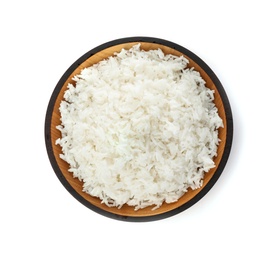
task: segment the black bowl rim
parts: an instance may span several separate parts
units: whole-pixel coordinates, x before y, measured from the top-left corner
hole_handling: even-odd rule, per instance
[[[76,198],[82,204],[95,212],[107,217],[118,220],[136,222],[154,221],[170,217],[182,212],[194,205],[209,192],[221,175],[225,167],[229,157],[233,138],[233,120],[231,108],[227,95],[219,79],[208,65],[194,53],[184,47],[170,41],[154,37],[136,36],[134,37],[129,37],[113,40],[100,45],[87,52],[74,62],[65,72],[58,82],[51,96],[46,112],[44,133],[45,135],[45,143],[49,159],[53,169],[59,180],[72,196]],[[187,202],[179,207],[167,212],[151,216],[125,216],[112,213],[93,205],[76,192],[72,186],[68,182],[62,173],[58,165],[52,150],[51,135],[51,120],[55,102],[60,91],[64,83],[78,66],[94,54],[112,46],[130,42],[149,42],[164,45],[172,48],[186,55],[199,65],[208,75],[214,83],[222,99],[225,111],[226,117],[227,128],[225,149],[219,165],[213,176],[201,191],[197,195]]]

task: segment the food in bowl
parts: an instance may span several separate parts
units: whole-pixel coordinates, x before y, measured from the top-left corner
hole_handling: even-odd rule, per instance
[[[141,49],[141,44],[137,44],[128,50],[124,49],[110,57],[84,69],[74,77],[75,84],[69,84],[60,105],[61,123],[57,128],[61,133],[61,138],[57,139],[56,144],[61,146],[62,150],[60,157],[69,164],[69,170],[73,176],[83,182],[83,191],[99,199],[108,206],[120,208],[125,204],[132,206],[136,210],[151,206],[155,209],[159,208],[163,203],[172,203],[177,201],[190,189],[199,189],[203,183],[204,174],[216,166],[213,159],[217,154],[217,148],[219,144],[218,129],[223,126],[223,122],[214,103],[214,91],[206,87],[205,82],[198,72],[188,66],[188,61],[184,56],[166,55],[160,48],[153,50],[145,51]]]

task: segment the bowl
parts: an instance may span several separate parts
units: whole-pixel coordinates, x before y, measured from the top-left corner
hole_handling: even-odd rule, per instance
[[[173,216],[189,208],[199,201],[214,185],[222,173],[227,162],[229,156],[232,143],[233,131],[233,125],[231,107],[225,91],[221,83],[215,74],[206,63],[191,51],[173,42],[161,39],[148,37],[130,37],[111,41],[96,47],[86,53],[74,62],[67,70],[58,82],[51,96],[46,113],[45,124],[45,139],[46,147],[50,162],[59,180],[70,193],[82,204],[97,213],[110,218],[127,221],[148,221],[157,220]],[[118,52],[123,48],[128,49],[137,43],[141,43],[141,48],[147,51],[160,48],[166,54],[171,54],[179,56],[184,55],[189,61],[189,67],[194,67],[206,82],[206,87],[215,91],[214,98],[214,102],[223,121],[224,127],[219,129],[218,134],[220,141],[218,148],[217,155],[214,159],[216,167],[205,173],[203,184],[201,188],[194,190],[189,190],[176,202],[168,204],[164,203],[160,208],[153,210],[149,207],[135,211],[133,207],[125,205],[120,209],[113,207],[109,207],[101,203],[100,199],[93,197],[82,191],[82,182],[72,176],[72,173],[68,172],[69,165],[58,156],[62,153],[60,146],[54,143],[61,136],[61,132],[55,127],[60,124],[60,117],[59,106],[69,82],[74,85],[73,76],[80,73],[82,69],[90,66]]]

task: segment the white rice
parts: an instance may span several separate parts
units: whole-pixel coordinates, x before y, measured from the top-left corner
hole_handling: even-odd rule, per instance
[[[132,206],[137,210],[152,205],[155,209],[161,206],[163,202],[170,203],[177,201],[189,188],[194,189],[201,187],[205,173],[215,166],[212,158],[216,155],[219,142],[217,128],[224,126],[213,102],[215,92],[207,88],[199,73],[187,67],[188,60],[182,56],[164,55],[161,49],[148,51],[142,51],[139,43],[129,50],[123,50],[115,55],[81,71],[80,75],[74,77],[75,85],[69,84],[60,105],[61,125],[56,127],[61,131],[62,137],[56,141],[62,148],[61,158],[70,165],[69,171],[83,183],[83,191],[98,198],[107,205],[120,208],[125,204]]]

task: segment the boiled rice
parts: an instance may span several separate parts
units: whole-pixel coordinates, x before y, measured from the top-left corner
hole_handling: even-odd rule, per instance
[[[128,50],[123,49],[118,53],[90,67],[83,69],[79,75],[74,76],[75,85],[69,84],[64,96],[64,100],[60,103],[61,125],[57,126],[63,136],[56,141],[62,148],[61,158],[69,164],[69,171],[83,183],[83,191],[99,199],[108,206],[121,208],[125,204],[133,206],[136,210],[153,205],[153,209],[160,207],[163,202],[170,203],[177,201],[189,188],[196,189],[202,186],[205,173],[215,166],[213,159],[217,154],[218,138],[218,128],[224,125],[213,102],[214,96],[214,91],[207,88],[204,81],[198,72],[191,68],[187,68],[188,60],[182,56],[165,55],[161,49],[146,51],[141,50],[141,45],[137,44]]]

